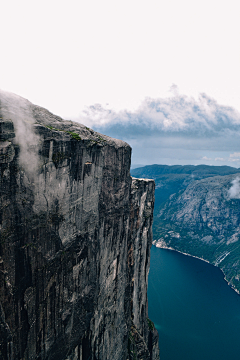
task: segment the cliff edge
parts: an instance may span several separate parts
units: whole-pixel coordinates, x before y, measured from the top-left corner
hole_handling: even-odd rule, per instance
[[[0,358],[5,360],[36,359],[47,360],[145,359],[154,360],[159,359],[158,336],[153,324],[148,318],[147,295],[147,282],[149,269],[154,197],[154,182],[150,180],[132,179],[130,175],[131,147],[124,142],[104,136],[80,124],[64,120],[16,95],[0,91],[0,168],[1,172],[0,203]]]

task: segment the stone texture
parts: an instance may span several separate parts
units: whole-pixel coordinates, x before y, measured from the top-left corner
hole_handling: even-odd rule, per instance
[[[153,204],[154,182],[151,180],[136,179],[134,177],[132,181],[131,200],[130,225],[128,259],[128,265],[130,269],[130,281],[132,289],[131,304],[132,324],[130,334],[130,346],[133,360],[136,353],[139,359],[159,359],[158,338],[158,334],[153,324],[148,318],[147,287],[150,262],[150,251],[152,239]],[[133,237],[134,242],[130,241]]]
[[[124,142],[97,133],[83,125],[62,119],[16,95],[0,92],[0,167],[1,173],[0,200],[0,357],[5,360],[36,359],[42,360],[149,359],[159,359],[158,335],[147,316],[147,282],[152,234],[152,224],[154,196],[154,181],[131,179],[130,174],[131,147]]]

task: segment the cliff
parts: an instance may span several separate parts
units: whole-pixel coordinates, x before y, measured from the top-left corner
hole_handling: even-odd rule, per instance
[[[3,360],[38,359],[58,360],[135,359],[159,359],[158,336],[152,322],[148,319],[147,300],[147,282],[152,234],[152,225],[154,197],[154,181],[131,179],[130,174],[131,148],[125,142],[104,136],[80,124],[64,120],[18,96],[0,91],[0,166],[1,172],[0,203],[0,353]]]

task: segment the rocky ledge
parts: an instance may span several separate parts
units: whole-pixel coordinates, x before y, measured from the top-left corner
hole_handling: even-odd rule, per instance
[[[130,172],[131,148],[125,142],[104,136],[80,124],[62,119],[18,96],[0,91],[0,168],[1,172],[0,203],[0,358],[6,360],[34,359],[49,360],[144,359],[154,360],[159,359],[158,334],[148,316],[147,295],[147,282],[149,269],[154,197],[154,182],[149,180],[131,179]]]

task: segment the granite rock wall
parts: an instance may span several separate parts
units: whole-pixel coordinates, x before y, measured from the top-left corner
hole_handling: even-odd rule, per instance
[[[62,119],[18,96],[0,91],[0,169],[1,173],[0,194],[0,358],[8,360],[33,359],[45,360],[148,359],[154,360],[159,358],[158,335],[148,316],[147,307],[147,283],[152,235],[152,224],[154,197],[154,181],[131,179],[130,174],[131,148],[124,142],[97,133],[83,125]]]

